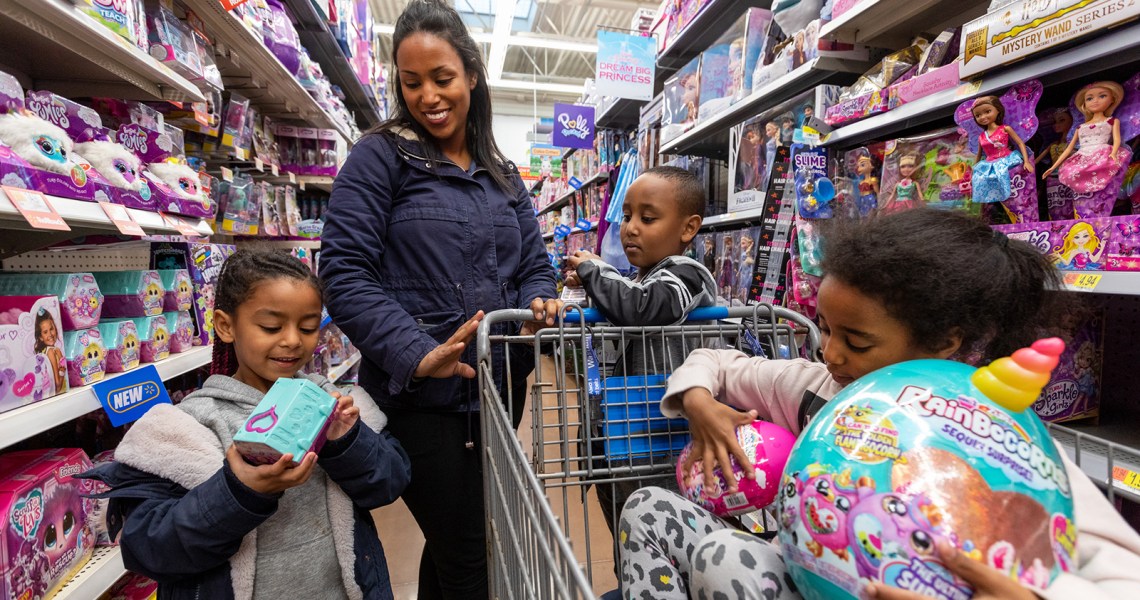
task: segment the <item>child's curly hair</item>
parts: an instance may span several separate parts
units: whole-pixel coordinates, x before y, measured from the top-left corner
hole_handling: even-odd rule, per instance
[[[1026,243],[1005,237],[980,220],[963,214],[929,209],[916,209],[846,224],[835,224],[825,239],[824,277],[834,277],[879,302],[910,331],[913,342],[932,352],[946,348],[954,334],[960,335],[962,351],[979,350],[984,363],[1007,355],[1041,337],[1043,327],[1060,314],[1064,300],[1054,290],[1059,287],[1059,276],[1046,257]]]

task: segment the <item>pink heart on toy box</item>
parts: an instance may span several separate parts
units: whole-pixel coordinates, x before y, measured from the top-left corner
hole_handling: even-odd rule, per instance
[[[17,396],[22,397],[29,395],[33,390],[35,383],[35,379],[33,373],[28,373],[21,380],[14,383],[12,387],[12,390]]]

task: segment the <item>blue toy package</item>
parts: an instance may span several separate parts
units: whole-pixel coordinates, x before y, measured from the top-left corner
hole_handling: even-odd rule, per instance
[[[285,454],[291,454],[295,463],[300,461],[309,452],[319,452],[325,441],[325,435],[338,401],[314,382],[306,379],[291,379],[281,378],[272,386],[233,437],[234,444],[246,461],[252,464],[273,464]]]
[[[795,175],[796,212],[799,217],[805,219],[828,219],[833,217],[831,202],[835,196],[834,186],[829,179],[827,150],[822,148],[808,148],[797,144],[792,147],[792,162]]]
[[[778,508],[782,552],[796,585],[806,600],[865,598],[866,584],[879,583],[943,600],[966,600],[974,594],[969,585],[946,568],[935,549],[943,541],[1028,587],[1044,590],[1057,575],[1076,570],[1077,561],[1072,489],[1060,454],[1040,419],[1028,408],[1039,396],[1065,345],[1057,338],[1041,341],[979,369],[948,360],[919,360],[892,365],[860,378],[837,395],[802,433],[785,468]]]
[[[731,103],[734,93],[731,88],[733,80],[729,72],[732,43],[724,42],[713,46],[701,54],[699,100],[698,116],[700,120],[706,120],[728,107]]]

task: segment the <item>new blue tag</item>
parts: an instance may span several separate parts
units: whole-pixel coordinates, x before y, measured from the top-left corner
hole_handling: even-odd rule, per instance
[[[584,232],[590,230],[593,224],[588,220],[583,218],[578,220],[576,224],[577,229]]]
[[[568,182],[571,187],[576,190],[580,189],[584,183],[575,177],[571,177]]]
[[[562,238],[568,236],[571,232],[571,228],[565,225],[559,225],[555,230],[555,237]]]
[[[137,420],[143,416],[149,409],[158,404],[171,402],[162,379],[154,365],[148,365],[93,385],[93,390],[103,407],[113,426],[118,427]]]

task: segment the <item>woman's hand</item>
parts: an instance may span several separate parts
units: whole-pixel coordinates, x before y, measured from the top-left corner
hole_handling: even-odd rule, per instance
[[[354,406],[354,399],[349,395],[342,395],[338,392],[333,391],[329,394],[338,399],[337,405],[334,410],[330,423],[326,432],[326,439],[331,441],[339,439],[349,432],[359,419],[359,408]]]
[[[973,600],[1038,600],[1038,596],[1007,575],[989,566],[971,558],[944,542],[939,542],[938,551],[942,561],[950,571],[974,587]],[[910,591],[901,590],[880,584],[868,584],[866,589],[869,597],[884,600],[928,600],[927,597]]]
[[[317,454],[312,452],[307,453],[300,463],[293,464],[293,454],[285,454],[276,462],[270,465],[255,466],[246,462],[233,444],[226,452],[227,461],[234,474],[244,485],[261,494],[272,495],[303,484],[309,479],[317,461]]]
[[[455,376],[471,379],[477,375],[473,367],[460,361],[464,350],[477,331],[480,322],[484,316],[484,311],[479,311],[476,315],[459,327],[453,335],[446,341],[427,354],[421,361],[413,374],[413,378],[449,378]]]
[[[696,459],[702,460],[706,488],[715,488],[714,468],[720,463],[729,492],[737,491],[737,481],[729,467],[729,455],[735,456],[747,478],[755,479],[753,465],[740,446],[736,434],[736,427],[754,422],[758,416],[755,410],[742,413],[717,401],[707,388],[692,388],[684,393],[682,400],[684,412],[688,420],[692,438],[692,450],[682,466],[682,473],[687,475]]]
[[[544,301],[540,298],[535,298],[531,303],[529,307],[534,316],[534,321],[527,321],[522,327],[520,331],[521,336],[532,335],[542,328],[553,326],[562,309],[563,303],[560,299],[548,299]]]

